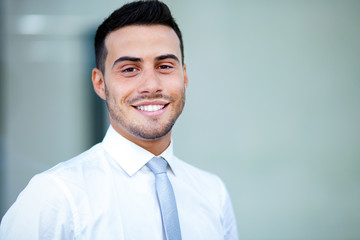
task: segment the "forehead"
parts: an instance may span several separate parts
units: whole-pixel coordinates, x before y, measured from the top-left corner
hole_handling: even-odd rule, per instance
[[[144,57],[152,55],[157,56],[164,54],[173,54],[181,58],[180,41],[173,29],[167,26],[161,25],[132,25],[121,28],[110,33],[105,40],[105,45],[107,49],[109,59],[124,56]]]

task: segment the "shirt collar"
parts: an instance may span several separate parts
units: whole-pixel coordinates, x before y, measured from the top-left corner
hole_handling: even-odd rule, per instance
[[[134,175],[138,171],[150,160],[155,156],[155,155],[148,151],[125,138],[121,135],[110,125],[110,126],[103,140],[102,145],[107,152],[111,155],[125,172],[130,176]],[[173,146],[172,139],[169,146],[164,152],[158,155],[166,159],[172,172],[175,174],[174,167],[174,161]]]

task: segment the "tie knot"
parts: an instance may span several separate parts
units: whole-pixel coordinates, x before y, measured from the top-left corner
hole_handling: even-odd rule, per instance
[[[154,174],[166,173],[168,164],[166,160],[160,157],[154,157],[145,165],[147,166],[151,169]]]

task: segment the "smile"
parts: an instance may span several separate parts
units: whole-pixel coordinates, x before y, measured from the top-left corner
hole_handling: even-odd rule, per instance
[[[137,106],[136,108],[142,111],[151,112],[157,111],[164,108],[166,106],[164,105],[146,105],[144,106]]]

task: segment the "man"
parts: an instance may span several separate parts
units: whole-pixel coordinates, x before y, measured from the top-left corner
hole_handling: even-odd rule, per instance
[[[110,15],[99,27],[95,37],[96,67],[92,73],[93,86],[97,94],[106,101],[111,125],[103,141],[82,154],[34,177],[2,220],[0,235],[1,239],[106,239],[192,239],[196,240],[237,239],[236,224],[230,200],[226,189],[220,178],[189,165],[172,155],[171,130],[176,120],[181,113],[185,103],[185,91],[188,81],[184,60],[183,45],[181,33],[168,8],[164,3],[157,1],[140,1],[127,4]],[[164,169],[158,171],[160,164]]]

